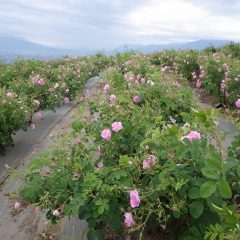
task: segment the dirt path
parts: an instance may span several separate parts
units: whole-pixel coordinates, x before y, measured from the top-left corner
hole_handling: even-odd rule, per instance
[[[17,189],[20,182],[16,182],[16,179],[8,178],[0,187],[0,240],[28,240],[51,239],[75,239],[76,235],[80,239],[85,239],[84,234],[85,236],[87,224],[84,222],[73,218],[69,219],[65,219],[57,226],[58,230],[58,236],[52,235],[46,235],[47,231],[45,215],[40,213],[36,214],[34,206],[24,206],[17,210],[14,209],[14,202],[9,194]],[[23,172],[26,170],[27,166],[36,155],[52,148],[56,145],[55,141],[60,135],[65,135],[71,131],[71,122],[77,119],[78,105],[73,105],[61,108],[57,110],[56,115],[46,112],[44,114],[44,119],[40,124],[37,131],[31,130],[25,133],[18,133],[16,136],[16,143],[14,148],[8,150],[7,154],[1,160],[1,180],[6,179],[6,173],[3,168],[4,163],[7,163],[18,170]],[[86,92],[89,96],[94,95],[99,78],[95,76],[95,78],[90,79],[86,85]]]
[[[221,114],[220,117],[220,119],[218,121],[218,128],[219,132],[224,133],[227,135],[223,138],[222,139],[222,145],[224,154],[226,155],[228,148],[235,137],[238,133],[239,132],[235,124],[229,120],[225,114]],[[209,108],[213,108],[213,106],[212,105],[207,103],[200,100],[199,101],[199,97],[196,97],[196,98],[199,108],[205,109]]]

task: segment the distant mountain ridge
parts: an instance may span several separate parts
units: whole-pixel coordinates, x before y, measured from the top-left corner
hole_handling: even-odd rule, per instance
[[[142,45],[132,44],[120,46],[117,50],[120,51],[127,50],[125,49],[130,50],[139,51],[145,53],[150,53],[156,51],[160,51],[168,49],[176,49],[174,50],[189,49],[202,50],[210,46],[221,47],[230,42],[229,40],[196,40],[198,41],[194,41],[182,43],[164,44],[158,44]]]
[[[103,52],[110,55],[128,50],[138,51],[142,52],[146,54],[156,51],[161,51],[167,49],[173,49],[177,50],[182,49],[194,49],[201,50],[211,45],[216,47],[220,47],[224,45],[230,41],[224,40],[201,40],[183,43],[167,44],[153,44],[147,45],[133,44],[123,45],[115,49],[111,50],[83,49],[65,49],[55,48],[34,43],[21,38],[6,36],[0,36],[0,59],[5,60],[9,60],[14,59],[18,57],[29,58],[40,58],[46,59],[60,57],[68,55],[71,56],[80,56],[94,54],[98,52]]]

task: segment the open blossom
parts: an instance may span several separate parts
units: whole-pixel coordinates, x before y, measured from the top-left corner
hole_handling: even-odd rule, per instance
[[[45,85],[45,83],[44,79],[40,79],[37,81],[38,85],[43,86]]]
[[[135,103],[140,103],[141,101],[141,100],[140,96],[134,96],[133,101]]]
[[[114,101],[118,98],[113,94],[112,93],[109,97],[109,98],[110,101]]]
[[[100,168],[104,167],[104,164],[102,159],[101,161],[97,163],[97,166],[100,170]]]
[[[161,72],[165,73],[169,73],[170,72],[170,68],[168,66],[164,66],[161,70]]]
[[[40,105],[40,101],[35,99],[34,98],[33,103],[37,106],[39,106]]]
[[[111,130],[109,129],[104,129],[101,134],[102,138],[107,141],[109,141],[111,138]]]
[[[129,228],[135,225],[135,223],[132,216],[132,213],[128,212],[127,211],[124,215],[125,218],[124,221],[125,226]]]
[[[37,128],[36,127],[35,124],[31,124],[30,126],[33,130]]]
[[[191,75],[192,75],[192,79],[197,79],[197,76],[195,72],[192,72]]]
[[[223,80],[221,82],[221,91],[224,91],[226,88],[227,87],[226,82],[227,81]]]
[[[14,97],[14,94],[10,92],[7,92],[6,95],[8,97],[12,97],[10,98]]]
[[[19,209],[21,206],[20,202],[16,202],[14,205],[14,207],[15,209]]]
[[[117,132],[121,130],[122,129],[123,129],[122,123],[120,122],[116,122],[112,123],[112,130],[115,132]]]
[[[190,131],[188,135],[182,137],[182,139],[185,139],[186,138],[190,140],[191,141],[194,139],[200,140],[201,138],[201,136],[199,132],[195,131]]]
[[[139,206],[140,204],[140,200],[139,195],[137,190],[133,190],[129,192],[130,196],[130,204],[132,208],[135,208]]]
[[[60,216],[60,212],[58,210],[54,210],[53,214],[55,217],[59,217]]]
[[[129,60],[124,63],[125,66],[129,66],[132,62],[133,61]]]
[[[143,169],[147,169],[150,168],[156,164],[156,157],[153,155],[149,155],[149,157],[145,159],[144,158],[143,165]]]
[[[51,93],[55,92],[55,89],[54,88],[50,88],[47,90]]]
[[[224,63],[223,66],[223,68],[225,72],[228,71],[229,71],[229,67],[228,64]]]
[[[206,73],[204,72],[206,71],[202,69],[200,72],[200,73],[199,77],[202,78],[204,77]]]
[[[238,99],[235,104],[236,104],[236,106],[239,110],[240,108],[240,99]]]
[[[69,98],[65,97],[64,100],[64,104],[69,104],[70,102]]]
[[[40,112],[36,112],[34,115],[36,120],[41,120],[42,118],[42,114]]]
[[[108,84],[106,84],[103,89],[106,94],[109,90],[110,86],[109,84]]]
[[[196,84],[196,88],[199,88],[197,89],[201,88],[201,86],[202,84],[200,80],[197,80]]]

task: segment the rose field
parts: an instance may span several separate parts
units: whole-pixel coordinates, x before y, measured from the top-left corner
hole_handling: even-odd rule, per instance
[[[240,44],[231,43],[221,48],[209,47],[202,51],[192,50],[169,50],[145,55],[134,52],[125,52],[111,57],[100,53],[92,56],[43,61],[37,60],[18,60],[10,64],[0,63],[0,155],[7,156],[14,148],[14,135],[22,130],[38,129],[38,124],[45,119],[41,113],[47,110],[55,111],[62,105],[68,105],[73,103],[77,106],[76,117],[71,119],[71,130],[58,138],[54,145],[34,156],[24,169],[6,169],[18,185],[15,191],[8,194],[16,217],[20,216],[29,206],[33,206],[35,215],[44,214],[44,234],[35,239],[62,239],[51,233],[55,227],[68,216],[87,221],[86,237],[77,239],[100,240],[104,239],[181,240],[240,240],[240,71]],[[234,125],[236,129],[227,146],[224,140],[229,134],[227,127],[220,131],[219,124],[222,119]],[[99,75],[96,87],[91,91],[85,88],[89,79]]]

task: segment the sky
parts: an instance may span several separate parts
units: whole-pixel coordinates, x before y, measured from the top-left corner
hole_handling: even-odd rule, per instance
[[[111,49],[126,44],[154,44],[177,43],[201,39],[219,39],[240,41],[240,0],[129,0],[19,0],[0,0],[0,35],[5,35],[17,37],[22,37],[30,41],[53,47],[79,49],[83,48],[87,49],[91,48],[98,49]]]

